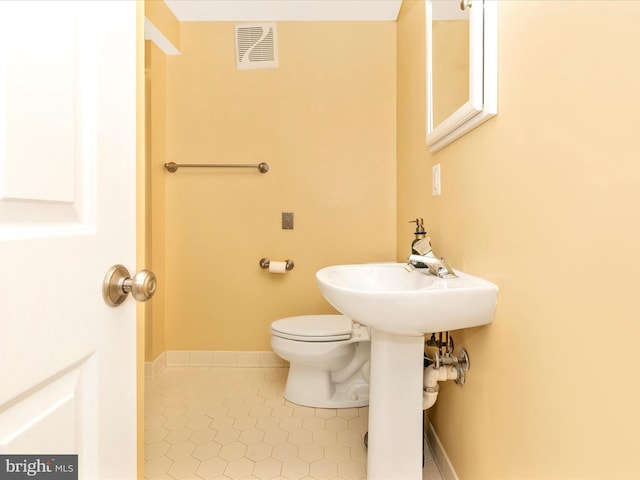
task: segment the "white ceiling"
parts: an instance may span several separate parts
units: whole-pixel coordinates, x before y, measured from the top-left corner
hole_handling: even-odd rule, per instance
[[[402,0],[164,0],[179,21],[357,21],[396,21]]]

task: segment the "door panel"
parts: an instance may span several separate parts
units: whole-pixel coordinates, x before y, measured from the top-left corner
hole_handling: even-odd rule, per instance
[[[0,46],[0,220],[5,227],[17,225],[14,235],[31,231],[36,223],[65,225],[81,223],[82,203],[83,195],[91,195],[92,191],[82,190],[82,175],[86,173],[95,149],[95,123],[96,115],[95,92],[95,66],[91,57],[95,52],[96,39],[84,32],[79,13],[72,2],[36,2],[35,15],[32,2],[23,2],[11,7],[3,6],[3,10],[11,9],[11,13],[0,18],[0,35],[3,40]],[[82,36],[83,42],[76,41]]]
[[[121,263],[135,269],[136,69],[136,2],[0,1],[0,365],[0,453],[45,454],[78,453],[80,479],[130,479],[136,476],[136,406],[135,305],[131,299],[118,308],[107,306],[102,298],[102,279],[111,265]]]
[[[0,415],[0,436],[4,453],[17,453],[32,452],[35,443],[46,452],[57,452],[61,450],[71,453],[76,451],[76,440],[87,434],[87,408],[95,404],[95,388],[87,384],[87,378],[91,377],[92,362],[85,361],[36,386],[21,398],[15,399]],[[88,399],[87,405],[82,404]],[[86,443],[84,439],[80,443]]]

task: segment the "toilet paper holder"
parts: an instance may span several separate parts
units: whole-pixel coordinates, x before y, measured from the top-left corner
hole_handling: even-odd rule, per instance
[[[260,267],[263,269],[268,269],[270,264],[270,260],[267,258],[262,258],[259,263]],[[294,267],[294,263],[292,260],[288,259],[286,261],[285,259],[286,266],[287,267],[285,267],[287,271],[291,271]]]

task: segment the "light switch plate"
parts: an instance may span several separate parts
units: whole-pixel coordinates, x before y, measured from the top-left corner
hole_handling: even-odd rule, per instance
[[[441,196],[441,185],[440,168],[440,164],[437,164],[432,167],[432,196]]]

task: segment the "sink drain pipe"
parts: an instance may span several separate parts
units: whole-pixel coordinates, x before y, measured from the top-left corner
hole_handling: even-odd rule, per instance
[[[454,380],[456,384],[463,385],[465,382],[465,373],[469,370],[470,364],[469,355],[464,348],[458,357],[448,353],[442,356],[436,352],[433,360],[429,359],[425,353],[425,366],[423,376],[423,410],[427,410],[435,404],[438,394],[440,381]]]
[[[426,410],[433,406],[436,402],[439,390],[439,381],[454,380],[458,380],[458,369],[452,365],[444,365],[436,368],[434,364],[424,369],[423,404],[423,410]]]

